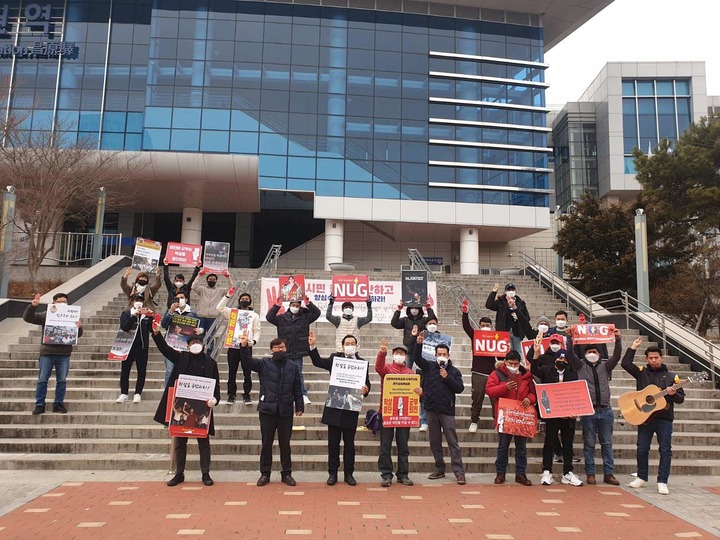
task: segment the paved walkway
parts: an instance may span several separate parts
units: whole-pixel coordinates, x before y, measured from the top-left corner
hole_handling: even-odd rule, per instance
[[[378,474],[357,473],[358,487],[324,485],[325,474],[297,472],[298,487],[290,488],[279,482],[279,475],[274,475],[271,484],[260,489],[254,485],[258,474],[222,472],[212,475],[218,484],[210,488],[201,485],[197,471],[188,471],[186,483],[174,488],[165,487],[166,474],[149,472],[1,471],[0,482],[0,538],[26,539],[59,538],[164,538],[182,536],[264,538],[270,539],[303,536],[318,538],[395,538],[405,536],[438,539],[449,534],[456,538],[497,539],[543,539],[556,538],[609,539],[712,538],[720,535],[720,478],[671,478],[671,495],[659,496],[652,485],[640,491],[603,485],[576,488],[562,485],[523,487],[512,483],[494,487],[491,474],[468,475],[467,486],[458,486],[449,478],[434,482],[415,474],[416,487],[393,484],[389,489],[380,488]]]

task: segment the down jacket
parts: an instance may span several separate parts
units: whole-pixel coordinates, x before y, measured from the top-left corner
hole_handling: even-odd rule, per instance
[[[495,422],[497,422],[497,403],[500,398],[505,398],[520,401],[527,397],[530,401],[531,405],[535,405],[537,401],[534,382],[531,373],[521,365],[520,370],[516,375],[511,375],[508,371],[504,362],[500,361],[496,363],[496,368],[489,377],[486,386],[486,393],[491,399]],[[518,383],[518,387],[514,390],[507,389],[506,385],[513,377]]]
[[[277,314],[281,306],[275,304],[268,311],[266,315],[266,320],[271,324],[277,327],[277,337],[286,340],[287,354],[289,358],[299,358],[309,355],[309,347],[308,340],[310,328],[310,324],[317,320],[321,314],[320,310],[314,304],[310,303],[305,307],[301,307],[299,313],[295,315],[288,311],[280,315]]]
[[[509,331],[519,337],[524,337],[526,331],[529,325],[530,316],[525,303],[520,297],[516,296],[515,299],[516,308],[515,312],[519,318],[516,322],[511,316],[512,312],[509,307],[506,295],[491,291],[486,301],[486,309],[497,312],[496,319],[495,329],[499,331]]]
[[[406,317],[400,318],[401,310],[396,310],[391,320],[391,326],[397,329],[403,330],[403,344],[409,348],[414,343],[416,338],[412,334],[412,327],[418,325],[418,335],[424,331],[428,320],[436,317],[432,308],[427,308],[427,315],[424,315],[423,308],[417,308],[419,311],[417,315],[413,316],[410,311],[412,308],[408,307],[406,310]]]
[[[288,360],[289,355],[281,361],[277,361],[270,358],[259,359],[252,357],[248,347],[240,347],[241,362],[243,369],[249,368],[257,373],[260,381],[260,390],[257,411],[262,414],[271,414],[285,417],[292,416],[296,411],[304,413],[304,404],[300,381],[300,374],[297,365],[292,361]]]
[[[463,393],[464,387],[461,372],[448,361],[446,368],[448,375],[444,380],[441,376],[439,363],[433,361],[429,361],[422,357],[422,347],[419,343],[413,350],[414,361],[423,372],[421,384],[423,391],[423,405],[425,410],[441,414],[455,416],[456,394]]]

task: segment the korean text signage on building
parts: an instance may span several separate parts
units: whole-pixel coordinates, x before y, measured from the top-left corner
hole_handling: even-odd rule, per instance
[[[7,4],[0,4],[0,39],[4,38],[11,39],[12,35],[17,34],[26,35],[32,33],[40,33],[50,40],[54,38],[55,27],[53,16],[53,6],[49,4],[31,2],[18,7]],[[58,41],[36,41],[32,44],[28,43],[0,45],[0,57],[5,58],[13,57],[18,58],[46,58],[50,59],[65,58],[77,58],[79,50],[75,42]],[[64,20],[64,14],[56,14],[55,20]]]

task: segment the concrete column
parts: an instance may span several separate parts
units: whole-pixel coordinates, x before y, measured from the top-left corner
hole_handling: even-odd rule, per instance
[[[183,209],[181,237],[181,243],[197,244],[201,244],[203,209],[191,207],[187,207]]]
[[[344,252],[344,222],[340,220],[332,220],[330,219],[325,221],[325,269],[330,270],[329,264],[339,262],[343,262]]]
[[[478,228],[462,228],[460,231],[460,273],[464,275],[477,275],[479,271],[479,253]]]

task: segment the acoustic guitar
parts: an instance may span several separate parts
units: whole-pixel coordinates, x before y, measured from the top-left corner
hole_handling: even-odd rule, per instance
[[[649,422],[655,414],[670,407],[665,398],[669,389],[661,389],[655,385],[649,385],[638,391],[630,391],[622,394],[619,398],[618,402],[619,408],[624,418],[629,424],[638,426]],[[686,385],[708,379],[708,374],[704,372],[699,372],[686,379],[674,384],[670,387],[676,390]]]

